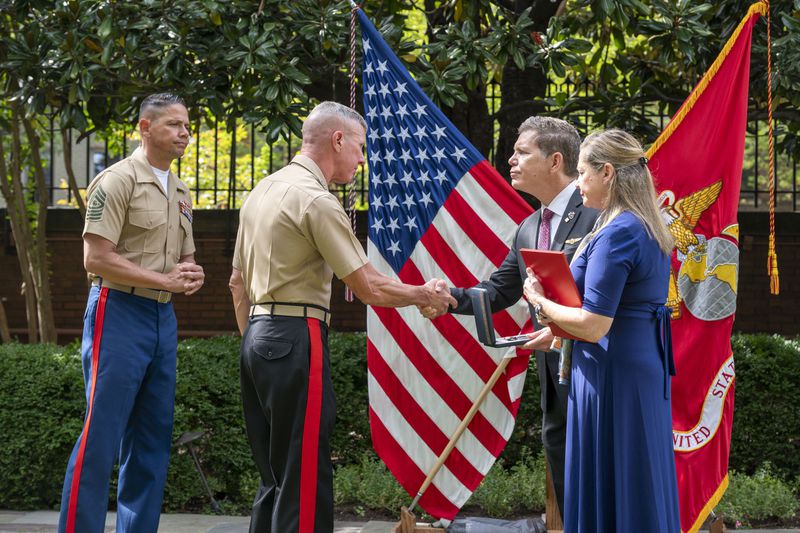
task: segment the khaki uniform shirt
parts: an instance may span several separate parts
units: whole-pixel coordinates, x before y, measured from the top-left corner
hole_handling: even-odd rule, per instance
[[[241,209],[239,227],[232,266],[241,271],[246,291],[252,304],[274,302],[312,304],[328,308],[330,304],[332,274],[342,279],[369,262],[361,245],[353,233],[349,220],[340,202],[329,190],[324,176],[314,161],[306,156],[298,155],[285,167],[262,180],[249,194]]]
[[[92,181],[87,190],[88,205],[83,235],[90,233],[98,235],[114,243],[118,254],[142,268],[162,273],[166,273],[172,270],[181,257],[194,253],[191,200],[189,188],[170,171],[168,178],[168,190],[164,191],[161,184],[154,174],[142,148],[137,148],[130,156],[104,170]]]

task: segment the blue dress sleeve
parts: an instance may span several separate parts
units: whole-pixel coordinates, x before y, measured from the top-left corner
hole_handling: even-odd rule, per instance
[[[615,316],[623,291],[629,276],[634,267],[640,248],[639,238],[630,228],[612,223],[597,234],[587,251],[587,258],[582,309],[587,311],[609,317]]]

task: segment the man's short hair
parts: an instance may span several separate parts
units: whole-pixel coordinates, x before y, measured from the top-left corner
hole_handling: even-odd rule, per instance
[[[315,123],[325,123],[323,119],[335,117],[343,119],[354,121],[361,125],[366,132],[367,124],[361,114],[349,107],[334,101],[324,101],[313,108],[306,119],[303,129],[305,138],[306,123],[310,127],[315,126]]]
[[[577,177],[577,167],[581,141],[577,130],[569,123],[561,119],[542,116],[531,116],[522,123],[518,130],[519,134],[533,130],[536,134],[536,144],[545,157],[549,156],[556,152],[562,153],[564,161],[564,172],[571,177]]]
[[[172,105],[179,104],[186,107],[184,100],[179,96],[172,93],[158,93],[147,96],[141,103],[139,111],[139,119],[146,118],[146,115],[152,115],[154,111],[158,115],[164,108]]]

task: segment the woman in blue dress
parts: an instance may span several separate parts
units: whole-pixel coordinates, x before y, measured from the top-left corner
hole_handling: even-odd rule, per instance
[[[678,533],[680,529],[676,475],[672,442],[670,391],[670,374],[674,374],[670,338],[669,312],[665,305],[673,239],[660,217],[654,186],[641,146],[632,136],[620,130],[609,130],[588,136],[581,146],[577,184],[586,206],[602,210],[594,230],[588,235],[570,267],[583,299],[582,308],[568,308],[546,299],[534,273],[530,271],[524,293],[545,322],[550,321],[583,340],[574,342],[570,390],[568,402],[564,525],[566,533]]]

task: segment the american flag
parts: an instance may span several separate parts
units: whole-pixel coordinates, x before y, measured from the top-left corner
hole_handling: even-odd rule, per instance
[[[504,261],[519,223],[532,211],[529,207],[426,96],[363,13],[358,10],[363,42],[363,98],[368,128],[367,143],[370,174],[368,256],[380,271],[405,283],[421,284],[433,277],[445,279],[450,286],[469,287],[486,278]],[[415,307],[399,309],[368,308],[368,369],[371,431],[375,450],[409,495],[415,495],[452,435],[502,358],[512,349],[490,349],[477,342],[472,316],[445,315],[432,322],[422,318]],[[528,363],[527,351],[512,360],[418,504],[436,518],[452,519],[481,482],[512,434]],[[518,334],[529,319],[527,307],[520,303],[494,316],[499,335]]]

